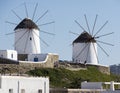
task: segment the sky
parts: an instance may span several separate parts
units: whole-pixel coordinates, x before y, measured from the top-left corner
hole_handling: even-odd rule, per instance
[[[42,14],[48,10],[48,13],[36,24],[38,25],[49,22],[55,21],[55,23],[50,25],[40,26],[39,28],[45,31],[56,34],[54,36],[50,35],[40,32],[40,37],[45,41],[46,41],[49,46],[47,46],[43,43],[41,41],[41,49],[42,53],[55,53],[59,54],[59,59],[62,60],[68,60],[68,61],[72,60],[72,43],[78,36],[74,34],[69,33],[69,31],[80,34],[84,31],[75,23],[75,19],[76,20],[87,30],[87,26],[85,22],[86,22],[84,16],[86,14],[89,26],[92,31],[92,29],[96,14],[97,15],[98,15],[94,32],[95,33],[107,20],[108,22],[98,35],[102,35],[108,33],[114,32],[114,34],[108,35],[99,39],[102,41],[107,42],[112,44],[115,46],[104,45],[106,44],[100,44],[105,50],[109,55],[109,57],[105,55],[105,54],[98,46],[98,49],[99,63],[103,65],[108,65],[119,64],[120,62],[120,53],[119,55],[120,49],[120,1],[118,0],[0,0],[0,46],[0,50],[10,49],[14,49],[14,34],[8,35],[5,34],[9,33],[14,32],[15,25],[7,23],[5,22],[7,21],[18,24],[21,20],[12,12],[12,10],[16,12],[17,15],[23,19],[27,16],[26,12],[25,11],[24,3],[26,3],[27,10],[28,12],[28,17],[32,19],[34,9],[36,4],[38,3],[38,6],[36,11],[35,16],[33,21],[37,20]]]

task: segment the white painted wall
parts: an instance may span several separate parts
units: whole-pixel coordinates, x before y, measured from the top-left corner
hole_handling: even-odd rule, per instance
[[[42,93],[49,93],[49,78],[45,77],[29,77],[15,76],[1,76],[0,79],[0,93],[9,93],[9,89],[13,89],[13,93],[23,93],[21,92],[24,88],[25,92],[26,93],[39,93],[38,90],[42,90]]]
[[[15,46],[15,50],[19,53],[17,54],[32,54],[30,53],[35,54],[41,53],[40,52],[40,41],[39,34],[39,30],[35,29],[18,29],[16,30],[15,31],[15,44],[14,42]],[[31,41],[30,39],[31,37]]]
[[[0,57],[5,58],[12,59],[13,60],[17,60],[17,51],[13,50],[0,50]]]
[[[29,54],[28,57],[28,61],[36,62],[40,62],[41,60],[41,62],[46,60],[46,58],[48,54]],[[33,60],[36,58],[38,58],[38,61]]]
[[[86,90],[90,89],[91,91],[96,89],[100,89],[101,90],[100,93],[120,93],[120,90],[116,90],[115,87],[115,85],[118,85],[119,88],[120,82],[113,82],[115,81],[107,82],[90,82],[84,81],[86,82],[82,82],[81,85],[81,89],[88,89]],[[103,84],[105,86],[106,85],[110,85],[110,89],[103,89]]]
[[[81,85],[81,89],[102,89],[102,82],[82,82]]]
[[[120,93],[120,90],[116,90],[114,91],[108,90],[110,91],[102,91],[99,93]]]
[[[84,63],[86,60],[88,64],[96,64],[94,65],[98,64],[97,57],[96,58],[97,50],[97,44],[95,43],[74,43],[73,46],[73,51],[72,56],[73,62],[80,63]]]

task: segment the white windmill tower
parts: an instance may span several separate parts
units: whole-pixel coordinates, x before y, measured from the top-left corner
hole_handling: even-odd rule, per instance
[[[97,57],[96,58],[97,53],[97,49],[96,40],[91,38],[93,37],[91,35],[85,31],[80,35],[80,36],[73,41],[73,58],[74,62],[78,62],[82,63],[86,62],[92,64],[98,64]]]
[[[109,56],[105,50],[101,46],[99,43],[100,43],[113,46],[112,44],[108,43],[107,43],[103,41],[98,40],[98,38],[112,34],[113,34],[113,32],[102,35],[98,35],[97,37],[97,35],[108,22],[107,20],[96,33],[94,33],[94,29],[96,24],[97,18],[97,14],[96,16],[92,30],[92,33],[90,30],[87,20],[86,15],[84,15],[85,17],[86,22],[88,29],[88,33],[75,19],[75,21],[78,25],[79,27],[80,25],[80,29],[81,27],[83,31],[80,35],[79,34],[76,35],[79,35],[75,40],[73,42],[73,49],[72,58],[73,62],[78,63],[89,64],[98,65],[99,61],[98,58],[97,47],[98,47],[108,56]],[[75,34],[77,33],[72,32],[71,33]]]
[[[23,19],[17,26],[16,26],[14,30],[15,32],[15,49],[18,53],[19,54],[39,54],[40,52],[40,39],[38,38],[39,36],[39,29],[37,25],[30,19],[28,18]]]

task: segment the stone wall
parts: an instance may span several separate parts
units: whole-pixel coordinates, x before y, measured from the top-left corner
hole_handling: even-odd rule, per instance
[[[109,66],[98,65],[86,64],[77,63],[69,62],[59,62],[58,68],[59,67],[66,68],[70,70],[82,70],[80,69],[85,70],[87,70],[87,67],[91,66],[89,67],[95,67],[102,73],[104,73],[109,75],[110,74],[110,70]]]
[[[48,54],[48,56],[46,62],[41,63],[39,62],[35,63],[27,61],[28,62],[19,61],[19,66],[21,72],[22,71],[23,72],[24,71],[28,71],[36,68],[54,68],[54,63],[57,62],[58,62],[59,56],[54,54]],[[22,70],[23,68],[24,70],[23,71]]]
[[[14,61],[2,58],[0,58],[0,72],[4,72],[1,70],[7,71],[5,72],[10,72],[25,73],[27,71],[32,70],[36,68],[51,68],[58,67],[58,68],[60,67],[65,68],[71,70],[82,70],[80,69],[85,70],[87,70],[87,66],[91,66],[95,67],[101,72],[106,74],[110,74],[110,68],[107,66],[98,65],[94,65],[86,64],[87,65],[83,64],[70,62],[58,62],[59,58],[60,57],[56,54],[48,53],[47,57],[45,61],[46,62],[38,62],[34,63],[36,62],[22,61]]]
[[[110,75],[110,67],[109,66],[97,65],[88,65],[86,66],[91,66],[95,67],[102,73],[104,73]]]
[[[57,62],[58,62],[59,56],[56,54],[48,54],[46,59],[45,62],[41,63],[43,62],[39,63],[41,62],[35,62],[37,63],[33,62],[23,61],[16,62],[18,61],[14,62],[10,61],[12,60],[4,59],[4,61],[1,57],[0,64],[0,73],[5,74],[6,73],[10,73],[23,74],[27,71],[32,70],[36,68],[54,68],[54,63]]]

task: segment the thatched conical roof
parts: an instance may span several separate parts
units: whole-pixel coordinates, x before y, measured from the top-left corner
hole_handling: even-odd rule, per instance
[[[30,19],[28,18],[23,19],[17,26],[16,26],[14,30],[21,29],[25,29],[23,28],[30,29],[38,29],[39,30],[38,26]]]
[[[85,31],[81,33],[73,42],[74,43],[85,43],[92,42],[96,42],[96,40],[87,32]]]

